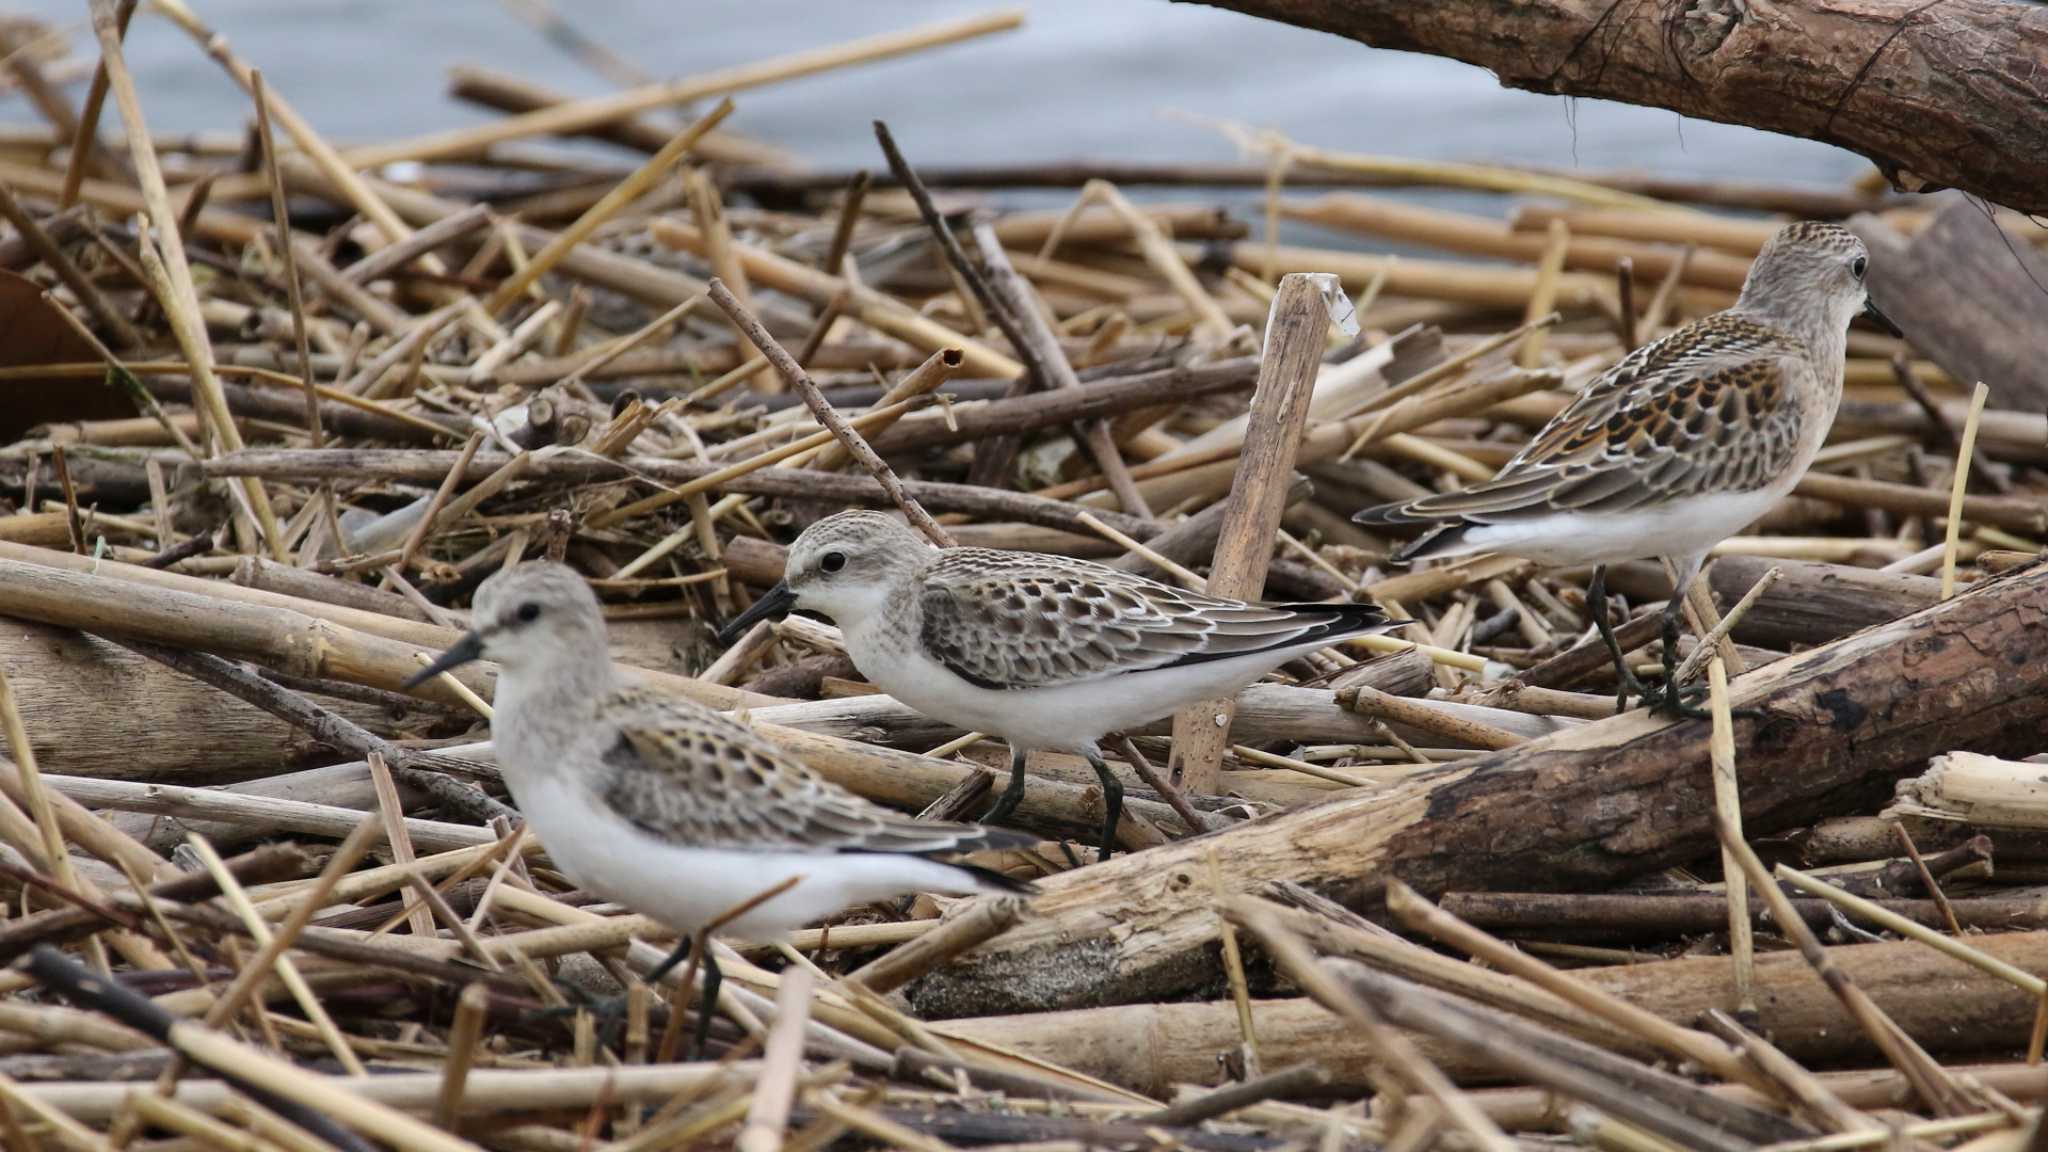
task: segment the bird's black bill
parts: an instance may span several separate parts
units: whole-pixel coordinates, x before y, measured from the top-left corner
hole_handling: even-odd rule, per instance
[[[466,633],[430,665],[406,679],[401,687],[410,690],[440,674],[482,658],[484,640],[475,630]]]
[[[794,605],[796,596],[788,587],[786,582],[779,582],[765,593],[750,607],[719,630],[716,636],[719,644],[729,646],[745,633],[756,622],[766,619],[778,619],[787,614]]]
[[[1880,310],[1872,299],[1867,296],[1863,311],[1863,315],[1894,337],[1904,338],[1905,334],[1893,321]]]

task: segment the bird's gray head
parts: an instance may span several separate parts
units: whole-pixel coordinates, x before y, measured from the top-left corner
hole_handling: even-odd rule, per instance
[[[757,620],[775,618],[794,608],[819,612],[848,627],[882,608],[898,580],[912,575],[933,549],[924,538],[896,517],[875,511],[855,510],[836,514],[810,525],[788,549],[784,579],[720,632],[720,638],[728,644]]]
[[[408,686],[478,658],[493,661],[509,674],[544,670],[559,671],[572,664],[594,661],[608,667],[603,617],[597,598],[581,575],[564,565],[541,561],[524,563],[494,575],[481,584],[473,600],[470,631],[427,669],[408,680]]]
[[[1738,306],[1784,318],[1788,316],[1811,316],[1827,333],[1841,333],[1859,312],[1896,336],[1901,332],[1870,300],[1865,283],[1870,259],[1863,241],[1846,228],[1833,223],[1801,221],[1783,227],[1767,242],[1753,263],[1744,284]]]

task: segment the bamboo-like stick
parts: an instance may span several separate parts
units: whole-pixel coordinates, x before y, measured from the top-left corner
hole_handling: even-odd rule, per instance
[[[733,103],[728,97],[676,136],[642,166],[617,185],[568,228],[559,233],[516,274],[506,279],[482,304],[486,313],[499,313],[542,276],[554,268],[566,254],[624,208],[645,194],[709,132],[733,112]]]
[[[1093,180],[1084,186],[1076,203],[1041,245],[1037,255],[1041,258],[1050,258],[1060,244],[1068,223],[1091,203],[1103,203],[1124,222],[1148,263],[1186,303],[1197,317],[1206,339],[1215,343],[1225,340],[1232,330],[1232,323],[1189,269],[1185,261],[1153,218],[1137,210],[1111,182]],[[1273,252],[1269,245],[1269,262]]]
[[[1387,1069],[1409,1090],[1428,1097],[1452,1124],[1479,1147],[1494,1152],[1511,1152],[1516,1146],[1489,1118],[1479,1111],[1403,1033],[1388,1026],[1375,1010],[1331,978],[1315,962],[1306,945],[1262,907],[1239,898],[1225,904],[1231,916],[1249,928],[1275,954],[1290,976],[1324,1007],[1340,1015],[1364,1032],[1385,1060]]]
[[[243,444],[213,370],[213,356],[204,325],[198,319],[200,304],[178,227],[178,216],[171,210],[160,164],[150,138],[142,106],[122,52],[121,24],[110,0],[92,0],[91,17],[118,110],[125,125],[143,201],[156,234],[169,287],[161,304],[189,368],[200,409],[206,414],[218,451],[237,451]],[[261,481],[246,477],[239,485],[255,517],[255,524],[274,559],[285,559],[278,524]],[[156,249],[144,242],[141,250],[146,262]]]
[[[1922,1048],[1900,1030],[1867,995],[1836,966],[1804,920],[1793,911],[1787,897],[1746,842],[1734,830],[1717,818],[1715,824],[1718,837],[1770,908],[1773,920],[1793,941],[1821,979],[1924,1102],[1945,1114],[1954,1114],[1964,1109],[1962,1091]]]
[[[1731,1050],[1713,1037],[1671,1023],[1556,970],[1449,915],[1397,879],[1388,883],[1387,909],[1405,925],[1519,977],[1571,1003],[1599,1019],[1665,1051],[1695,1063],[1720,1078],[1739,1083],[1756,1084],[1757,1076]]]
[[[450,1131],[456,1130],[461,1114],[465,1091],[481,1035],[489,1002],[489,987],[481,983],[471,983],[465,987],[458,999],[454,1021],[450,1028],[448,1042],[448,1058],[442,1072],[442,1084],[434,1106],[433,1120],[436,1127]]]
[[[1024,375],[1024,365],[1012,357],[918,313],[890,297],[737,240],[730,247],[754,285],[794,294],[821,306],[843,296],[847,302],[847,312],[877,330],[897,338],[928,354],[956,347],[965,359],[965,369],[973,374],[1008,380]],[[706,237],[694,227],[668,219],[657,219],[650,224],[650,234],[659,242],[673,248],[701,254],[708,249]]]
[[[961,370],[965,360],[958,348],[946,348],[933,353],[917,367],[904,375],[870,406],[870,411],[936,391]],[[821,471],[831,471],[842,467],[852,459],[850,453],[836,441],[824,447],[806,466]],[[864,431],[877,437],[890,426],[880,425]]]
[[[1732,715],[1729,708],[1726,670],[1720,658],[1712,657],[1707,663],[1712,730],[1709,748],[1715,810],[1720,821],[1740,837],[1741,816]],[[1747,896],[1747,884],[1739,863],[1725,847],[1721,855],[1729,918],[1729,934],[1736,997],[1735,1012],[1752,1018],[1757,1010],[1754,989],[1754,950]],[[1675,691],[1682,679],[1674,679],[1671,690]],[[1701,650],[1711,649],[1712,645],[1702,642]]]
[[[613,95],[570,101],[478,126],[350,150],[343,158],[349,167],[372,169],[401,161],[424,161],[477,155],[491,146],[534,136],[573,134],[645,113],[842,68],[921,51],[1016,28],[1023,22],[1021,11],[999,10],[961,19],[935,23],[675,81],[653,84]]]
[[[88,893],[75,871],[48,791],[14,697],[9,677],[0,669],[0,727],[4,727],[10,757],[13,761],[22,804],[33,821],[49,871],[66,890]],[[104,945],[96,936],[88,944],[89,953],[99,971],[109,971]],[[138,959],[146,956],[147,952],[137,951]]]
[[[783,973],[777,997],[778,1016],[763,1047],[762,1072],[756,1081],[745,1122],[734,1144],[738,1152],[781,1152],[800,1067],[807,1019],[815,983],[809,968],[797,966]]]
[[[1206,589],[1213,596],[1255,600],[1264,586],[1273,538],[1284,511],[1329,322],[1323,279],[1295,274],[1281,280],[1266,334],[1266,349],[1243,447],[1243,465],[1235,472]],[[1167,773],[1191,793],[1214,793],[1234,704],[1233,700],[1204,700],[1178,710],[1174,718],[1175,769]]]
[[[1955,588],[1955,570],[1959,537],[1967,484],[1977,431],[1988,392],[1987,387],[1979,381],[1973,390],[1969,409],[1960,438],[1948,507],[1941,571],[1941,597],[1945,600],[1953,596]]]
[[[272,953],[272,962],[278,976],[300,1008],[314,1024],[335,1057],[351,1076],[364,1077],[368,1073],[313,991],[283,948],[272,949],[275,935],[209,843],[203,837],[191,836],[187,841],[221,889],[222,894],[262,951]],[[326,885],[331,889],[335,881],[329,880]]]

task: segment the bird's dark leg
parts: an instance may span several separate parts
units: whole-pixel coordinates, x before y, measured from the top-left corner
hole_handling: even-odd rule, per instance
[[[1678,650],[1684,593],[1682,585],[1661,615],[1661,653],[1664,682],[1656,692],[1645,694],[1645,702],[1653,711],[1688,719],[1709,719],[1712,713],[1696,705],[1697,693],[1691,700],[1678,680]]]
[[[694,939],[699,954],[700,982],[702,992],[688,1060],[695,1061],[702,1058],[706,1048],[712,1021],[715,1014],[719,989],[722,982],[722,973],[710,948],[709,933],[698,933]],[[675,960],[673,956],[665,964]]]
[[[1088,761],[1098,776],[1102,786],[1105,806],[1105,821],[1103,827],[1099,858],[1106,861],[1113,854],[1116,843],[1116,830],[1120,820],[1123,801],[1123,787],[1097,752],[1091,748],[1086,754]]]
[[[1702,565],[1704,557],[1666,557],[1674,572],[1674,593],[1661,619],[1662,655],[1664,682],[1660,692],[1645,697],[1645,703],[1655,711],[1688,719],[1709,719],[1712,713],[1697,703],[1708,694],[1705,685],[1686,686],[1678,683],[1678,650],[1685,598]],[[1731,710],[1731,715],[1739,718],[1764,719],[1767,715],[1759,709],[1737,708]]]
[[[1609,619],[1605,585],[1606,565],[1595,565],[1587,591],[1586,604],[1597,631],[1608,650],[1617,674],[1617,712],[1626,710],[1628,697],[1631,693],[1644,696],[1644,688],[1630,670]]]
[[[694,945],[695,935],[686,937],[679,941],[674,949],[643,979],[650,988],[657,986],[663,978],[687,957]]]
[[[1013,814],[1021,802],[1024,786],[1026,762],[1026,754],[1023,748],[1013,745],[1011,749],[1011,773],[1008,785],[998,797],[994,805],[983,818],[983,823],[1000,824],[1006,822]]]

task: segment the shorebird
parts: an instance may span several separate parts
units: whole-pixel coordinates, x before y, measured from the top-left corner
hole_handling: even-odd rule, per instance
[[[847,511],[816,521],[788,549],[784,579],[720,632],[727,644],[754,622],[800,608],[828,615],[841,627],[848,655],[862,674],[893,697],[936,720],[1004,738],[1011,748],[1011,780],[985,819],[1001,823],[1022,799],[1027,750],[1044,749],[1083,755],[1100,778],[1106,804],[1101,855],[1111,854],[1123,788],[1102,760],[1097,743],[1104,735],[1164,717],[1197,700],[1231,694],[1285,661],[1343,640],[1400,626],[1371,603],[1258,605],[1186,591],[1105,565],[1054,555],[973,548],[934,549],[901,521],[874,511]]]
[[[1596,379],[1493,477],[1464,489],[1366,509],[1355,520],[1377,526],[1427,525],[1432,529],[1395,556],[1402,561],[1486,552],[1508,553],[1551,565],[1593,564],[1587,605],[1620,675],[1622,697],[1632,690],[1654,706],[1694,717],[1704,714],[1682,697],[1674,679],[1680,605],[1711,547],[1758,519],[1795,485],[1821,446],[1841,400],[1847,327],[1860,312],[1894,335],[1903,333],[1870,302],[1865,283],[1869,257],[1860,238],[1835,224],[1801,222],[1781,229],[1758,254],[1735,304],[1637,349]],[[1668,559],[1677,577],[1662,620],[1664,687],[1650,692],[1629,672],[1604,606],[1606,564],[1658,556]]]
[[[956,895],[1030,892],[1031,885],[944,856],[1029,842],[1031,838],[1003,830],[917,820],[872,804],[815,775],[806,765],[745,726],[696,703],[621,683],[608,656],[600,604],[580,575],[560,564],[533,561],[493,576],[477,589],[470,631],[406,686],[480,658],[498,662],[492,734],[497,763],[518,807],[558,868],[580,887],[652,917],[684,938],[647,980],[655,984],[695,946],[704,978],[696,1045],[702,1051],[720,975],[705,938],[707,928],[746,939],[769,939],[852,906],[918,891]]]

